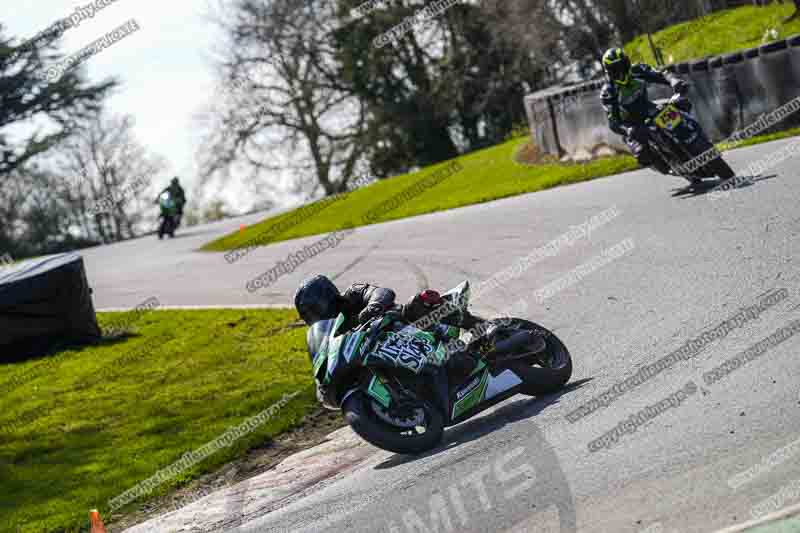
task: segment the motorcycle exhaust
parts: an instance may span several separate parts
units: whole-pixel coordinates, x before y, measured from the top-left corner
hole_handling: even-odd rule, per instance
[[[524,354],[512,354],[516,357],[533,355],[544,350],[546,346],[545,342],[541,337],[534,334],[531,331],[517,331],[507,338],[495,344],[495,348],[492,354],[498,356],[509,354],[514,351],[522,348],[526,349]]]

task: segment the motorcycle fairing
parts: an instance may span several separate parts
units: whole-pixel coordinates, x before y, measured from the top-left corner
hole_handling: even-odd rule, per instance
[[[392,386],[386,380],[385,371],[402,370],[413,376],[429,378],[436,397],[430,399],[441,409],[449,424],[467,419],[491,405],[515,394],[522,381],[510,368],[499,371],[481,361],[463,383],[451,383],[444,364],[447,354],[446,345],[430,332],[407,325],[396,333],[390,329],[397,319],[389,316],[378,318],[343,334],[337,335],[345,321],[345,316],[341,314],[323,326],[330,329],[313,357],[314,373],[318,380],[338,392],[330,390],[331,404],[340,405],[348,395],[359,389],[386,409],[393,403]],[[466,308],[470,294],[469,283],[465,281],[444,294],[447,300]],[[367,367],[368,375],[360,384],[352,383],[353,367]]]

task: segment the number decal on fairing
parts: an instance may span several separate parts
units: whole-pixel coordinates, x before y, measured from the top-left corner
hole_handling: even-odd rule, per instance
[[[374,356],[393,362],[395,365],[403,367],[417,373],[421,370],[425,363],[429,354],[433,353],[435,348],[429,340],[415,336],[398,335],[392,332],[389,332],[385,341],[379,344],[373,353]]]
[[[656,124],[663,129],[672,130],[682,122],[682,117],[676,108],[671,105],[667,105],[655,118]]]

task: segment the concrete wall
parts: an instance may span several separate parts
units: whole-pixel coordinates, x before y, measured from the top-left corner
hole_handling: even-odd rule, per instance
[[[716,142],[757,121],[760,115],[767,113],[795,98],[800,97],[800,34],[788,39],[726,55],[673,65],[668,68],[691,83],[690,98],[694,104],[694,112],[705,131]],[[600,103],[599,92],[604,80],[597,80],[563,89],[550,89],[525,96],[525,106],[534,141],[539,148],[549,154],[585,157],[604,145],[620,150],[627,149],[621,138],[608,129],[606,116]],[[771,131],[800,125],[800,111],[787,117]],[[665,98],[672,93],[668,87],[650,86],[650,98]]]

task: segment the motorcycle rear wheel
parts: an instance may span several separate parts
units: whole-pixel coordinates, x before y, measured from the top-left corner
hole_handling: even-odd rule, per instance
[[[726,181],[731,178],[735,177],[735,173],[728,164],[728,163],[723,160],[722,155],[707,165],[708,170],[716,175],[722,181]]]
[[[373,401],[361,391],[356,391],[347,398],[342,406],[343,415],[345,420],[356,433],[369,443],[388,451],[401,454],[418,454],[436,447],[441,442],[444,431],[444,417],[436,408],[423,400],[418,400],[418,407],[424,414],[425,423],[424,431],[418,432],[417,428],[408,429],[390,424],[376,414]]]
[[[735,177],[735,173],[721,155],[703,166],[702,170],[709,176],[717,176],[723,181]],[[702,135],[691,145],[691,151],[695,157],[700,155],[710,150],[714,149],[714,145]]]

